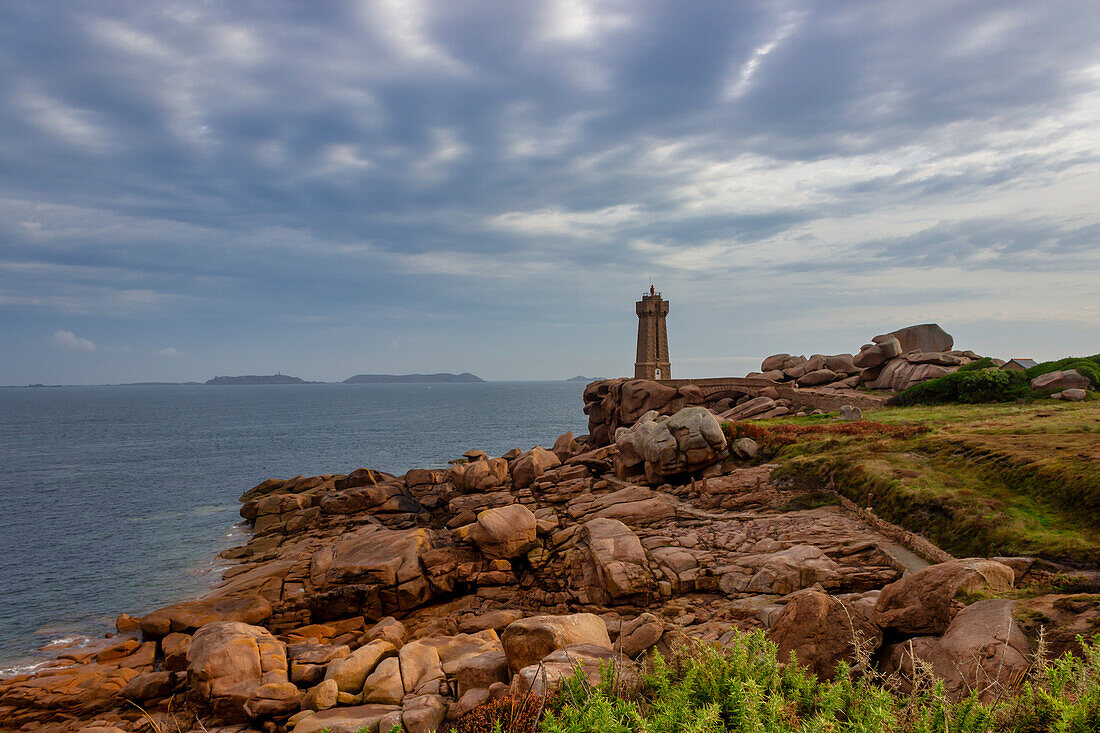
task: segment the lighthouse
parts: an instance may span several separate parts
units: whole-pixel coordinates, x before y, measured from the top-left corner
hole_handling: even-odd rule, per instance
[[[669,305],[651,284],[648,294],[636,303],[636,312],[639,317],[635,379],[662,380],[671,379],[671,370],[669,360],[666,325],[666,321]]]

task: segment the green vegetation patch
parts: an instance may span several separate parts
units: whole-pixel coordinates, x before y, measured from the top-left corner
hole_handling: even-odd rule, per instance
[[[878,409],[871,420],[842,423],[832,418],[807,424],[803,418],[736,423],[726,430],[731,437],[752,437],[763,446],[759,460],[779,463],[775,476],[811,493],[831,488],[862,506],[871,506],[879,516],[925,536],[956,556],[1031,555],[1085,564],[1100,562],[1100,403],[1049,402],[1024,404],[950,405]]]
[[[840,663],[833,681],[820,682],[793,659],[780,665],[775,644],[761,631],[737,633],[726,647],[696,645],[673,664],[656,655],[639,694],[623,694],[615,675],[607,670],[599,685],[591,685],[579,674],[566,682],[553,700],[539,728],[545,733],[659,733],[752,731],[756,733],[864,732],[915,733],[1022,733],[1026,731],[1061,731],[1065,733],[1094,733],[1100,729],[1100,639],[1085,646],[1085,658],[1068,655],[1053,662],[1039,661],[1016,693],[1006,695],[989,704],[982,704],[976,694],[955,703],[945,696],[942,684],[920,675],[910,694],[891,692],[894,681],[877,675],[859,676]]]
[[[992,402],[1006,402],[1030,397],[1029,378],[1024,371],[1006,371],[993,367],[973,370],[960,370],[950,374],[918,384],[892,398],[891,403],[899,406],[956,403],[970,404]]]
[[[1029,380],[1041,375],[1056,371],[1074,370],[1081,374],[1089,379],[1094,388],[1100,387],[1100,354],[1087,357],[1070,357],[1042,363],[1030,368],[1025,372]]]
[[[1086,357],[1070,357],[1042,363],[1023,371],[1005,371],[1000,369],[987,357],[963,366],[953,373],[922,383],[902,392],[891,399],[891,404],[899,406],[930,405],[954,403],[969,404],[997,402],[1010,402],[1040,396],[1030,390],[1029,383],[1035,377],[1055,371],[1074,370],[1088,378],[1094,388],[1100,387],[1100,355]]]

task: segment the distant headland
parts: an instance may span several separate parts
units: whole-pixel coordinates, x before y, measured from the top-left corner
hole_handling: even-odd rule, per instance
[[[275,375],[255,375],[233,376],[217,376],[205,382],[206,385],[275,385],[306,384],[310,383],[300,378],[287,375],[277,374]]]
[[[327,382],[305,380],[299,377],[281,374],[266,375],[217,376],[204,382],[134,382],[99,386],[125,386],[130,387],[153,386],[216,386],[239,385],[292,385],[323,384]],[[407,384],[418,383],[424,384],[439,383],[483,383],[485,380],[469,372],[459,374],[447,373],[423,374],[359,374],[344,380],[344,384],[374,384],[397,383]],[[70,385],[48,385],[39,383],[23,385],[0,385],[0,388],[40,388],[61,387]],[[575,377],[566,381],[595,381],[586,377]]]
[[[590,383],[596,381],[601,381],[607,378],[602,377],[589,377],[578,375],[565,380],[565,381],[570,382],[581,382]]]
[[[345,380],[344,383],[351,384],[389,383],[462,383],[485,382],[482,378],[467,372],[459,374],[448,373],[395,375],[389,374],[364,374],[356,375]]]

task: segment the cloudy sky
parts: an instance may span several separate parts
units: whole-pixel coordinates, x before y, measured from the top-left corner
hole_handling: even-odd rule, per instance
[[[769,353],[851,352],[876,334],[913,323],[939,321],[963,347],[1002,357],[1100,352],[1100,4],[1094,0],[690,2],[601,1],[477,2],[390,0],[339,2],[102,1],[0,3],[0,384],[206,379],[216,374],[281,372],[328,381],[363,372],[472,371],[492,380],[631,373],[636,324],[633,303],[652,279],[670,301],[669,338],[674,376],[743,375]]]

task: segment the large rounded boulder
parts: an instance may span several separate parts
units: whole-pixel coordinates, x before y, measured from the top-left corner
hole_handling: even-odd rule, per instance
[[[808,589],[794,593],[769,630],[769,634],[778,645],[778,657],[785,662],[793,652],[798,661],[821,679],[830,679],[834,676],[837,664],[843,661],[854,667],[866,659],[882,644],[882,632],[850,603],[816,590]]]
[[[539,446],[537,446],[517,457],[510,465],[510,469],[513,485],[518,489],[526,488],[547,471],[560,466],[562,462],[558,455]]]
[[[1030,381],[1029,386],[1034,392],[1045,393],[1058,392],[1069,389],[1077,389],[1086,390],[1092,385],[1088,378],[1076,371],[1072,370],[1056,371],[1037,376]]]
[[[992,599],[974,603],[960,611],[944,634],[928,653],[926,661],[930,663],[936,676],[943,679],[946,692],[956,700],[965,697],[974,689],[984,701],[989,701],[1010,691],[1024,679],[1030,667],[1030,652],[1028,640],[1014,619],[1015,602],[1008,599]]]
[[[239,720],[290,713],[298,709],[301,696],[296,686],[288,681],[286,647],[264,628],[241,623],[224,621],[206,624],[196,631],[189,646],[187,677],[192,696],[199,705],[228,720]]]
[[[505,483],[508,477],[508,467],[507,462],[499,458],[492,458],[482,457],[478,459],[454,465],[451,472],[451,480],[456,489],[465,493],[472,493],[489,491],[499,487]]]
[[[612,647],[605,622],[600,617],[590,613],[579,613],[565,616],[538,616],[521,619],[510,624],[503,633],[501,640],[510,668],[516,672],[542,660],[552,652],[573,645],[588,644],[607,649]]]
[[[908,353],[913,351],[928,352],[943,352],[950,351],[953,347],[953,337],[945,331],[937,324],[923,324],[906,327],[886,334],[897,339],[901,347],[901,353]]]
[[[537,544],[537,521],[535,515],[527,507],[520,504],[512,504],[506,506],[485,510],[478,515],[476,523],[470,528],[469,536],[487,558],[509,560],[530,550]]]
[[[986,590],[997,591],[1010,590],[1014,584],[1014,574],[1011,568],[999,562],[978,558],[968,558],[929,566],[885,586],[873,610],[872,620],[881,627],[909,635],[941,634],[947,629],[952,617],[952,603],[960,593],[973,593]]]
[[[714,463],[723,457],[727,442],[720,424],[714,415],[704,407],[695,406],[683,408],[667,420],[658,423],[647,435],[642,446],[646,476],[651,483],[659,483],[668,477],[701,469]]]

